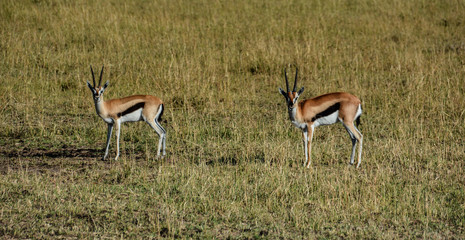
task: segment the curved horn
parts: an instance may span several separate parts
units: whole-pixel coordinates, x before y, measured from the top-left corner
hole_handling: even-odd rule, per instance
[[[102,66],[102,67],[99,80],[99,86],[101,86],[101,81],[102,79],[104,66]]]
[[[93,70],[91,65],[90,64],[91,73],[92,73],[93,85],[95,88],[95,78]]]
[[[284,74],[286,82],[286,91],[289,92],[289,85],[287,75],[286,68],[284,68]]]
[[[296,92],[297,83],[298,73],[298,68],[296,67],[295,84],[294,82],[293,92]]]

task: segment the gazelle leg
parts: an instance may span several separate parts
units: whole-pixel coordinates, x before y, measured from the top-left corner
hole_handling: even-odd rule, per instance
[[[163,156],[167,155],[166,154],[166,132],[163,139]]]
[[[354,159],[356,148],[357,139],[354,137],[351,138],[352,144],[352,150],[350,160],[350,164],[353,165],[354,163]]]
[[[307,147],[308,143],[308,133],[307,129],[308,128],[304,129],[302,133],[304,149],[305,154],[305,158],[304,167],[307,166],[308,160],[309,162],[308,149]]]
[[[309,130],[307,126],[308,131],[308,135],[309,135],[307,140],[307,144],[306,148],[308,149],[308,161],[306,167],[309,168],[311,163],[311,146],[314,130],[314,124],[310,125],[310,129]]]
[[[160,156],[160,152],[162,148],[162,156],[165,156],[166,154],[166,130],[160,125],[159,120],[164,110],[164,106],[165,105],[161,104],[158,109],[156,116],[154,117],[153,124],[149,122],[148,122],[151,127],[156,131],[159,136],[159,142],[158,147],[157,156]]]
[[[104,161],[106,157],[107,157],[109,148],[110,141],[113,128],[113,124],[108,124],[108,127],[107,138],[105,152],[103,159]]]
[[[147,121],[147,122],[156,132],[159,136],[160,137],[159,140],[157,154],[157,156],[160,156],[161,149],[163,148],[163,157],[166,153],[165,154],[164,144],[166,131],[162,128],[156,120],[155,120],[152,122]]]
[[[355,145],[358,140],[359,143],[359,151],[357,168],[360,166],[361,162],[361,156],[362,148],[363,136],[360,132],[355,126],[353,122],[345,122],[343,123],[350,135],[351,135],[352,141],[353,147],[352,145],[351,164],[354,164]]]
[[[117,149],[117,153],[115,158],[115,162],[118,159],[120,151],[119,150],[119,146],[120,134],[121,124],[120,120],[117,120],[116,123],[116,137]]]
[[[342,123],[343,125],[347,131],[351,139],[352,145],[352,150],[350,160],[350,164],[353,165],[354,163],[354,158],[356,149],[356,145],[357,139],[356,140],[355,136],[349,128],[343,121]]]
[[[360,137],[359,142],[359,151],[358,160],[357,169],[360,166],[361,162],[362,150],[363,140],[363,136],[360,132],[356,126],[354,126],[355,130],[356,130]]]
[[[162,153],[163,155],[161,156],[165,156],[166,155],[165,148],[165,136],[166,132],[162,126],[161,128],[161,126],[156,119],[154,120],[155,124],[159,130],[157,132],[159,136],[159,141],[157,153],[157,156],[160,156],[161,149],[163,150]]]
[[[162,150],[162,156],[165,156],[166,154],[166,130],[162,127],[158,121],[157,117],[154,121],[157,126],[161,129],[162,133],[160,136],[160,138],[159,143],[160,141],[161,142]],[[159,144],[159,148],[158,152],[160,152],[160,143]]]

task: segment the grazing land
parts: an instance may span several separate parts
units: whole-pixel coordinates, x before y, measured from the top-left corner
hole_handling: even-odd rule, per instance
[[[177,0],[135,1],[0,0],[0,238],[180,238],[263,239],[354,238],[397,239],[402,238],[465,239],[465,1],[417,0],[408,1],[350,0],[237,1]],[[360,128],[364,136],[363,160],[360,169],[348,165],[352,142],[341,124],[317,128],[314,137],[311,169],[305,169],[301,133],[289,121],[284,100],[277,87],[285,87],[282,69],[289,64],[299,65],[300,85],[305,87],[302,99],[334,91],[347,91],[362,98],[364,111]],[[136,94],[156,95],[165,101],[164,126],[167,131],[167,157],[156,159],[158,136],[145,122],[122,125],[120,159],[115,162],[115,140],[113,135],[109,159],[102,161],[107,126],[96,114],[91,93],[84,83],[91,80],[90,65],[97,69],[105,65],[104,80],[110,81],[105,100]]]

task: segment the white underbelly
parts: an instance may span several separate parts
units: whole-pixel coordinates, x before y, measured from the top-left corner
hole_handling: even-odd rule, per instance
[[[105,122],[109,124],[112,123],[113,123],[113,119],[109,117],[107,118],[103,118],[102,116],[102,118]]]
[[[302,123],[297,121],[292,121],[293,125],[294,125],[298,128],[303,129],[305,129],[306,125],[306,123]]]
[[[127,114],[121,117],[121,122],[130,122],[141,121],[143,119],[142,116],[142,108],[141,108],[137,110]]]
[[[314,126],[316,127],[322,125],[330,125],[336,123],[338,121],[339,111],[336,111],[331,114],[327,116],[318,118],[314,122]]]

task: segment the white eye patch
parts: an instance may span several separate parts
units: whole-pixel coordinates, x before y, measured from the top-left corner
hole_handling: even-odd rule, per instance
[[[293,100],[293,104],[294,104],[298,101],[299,95],[297,94]]]

